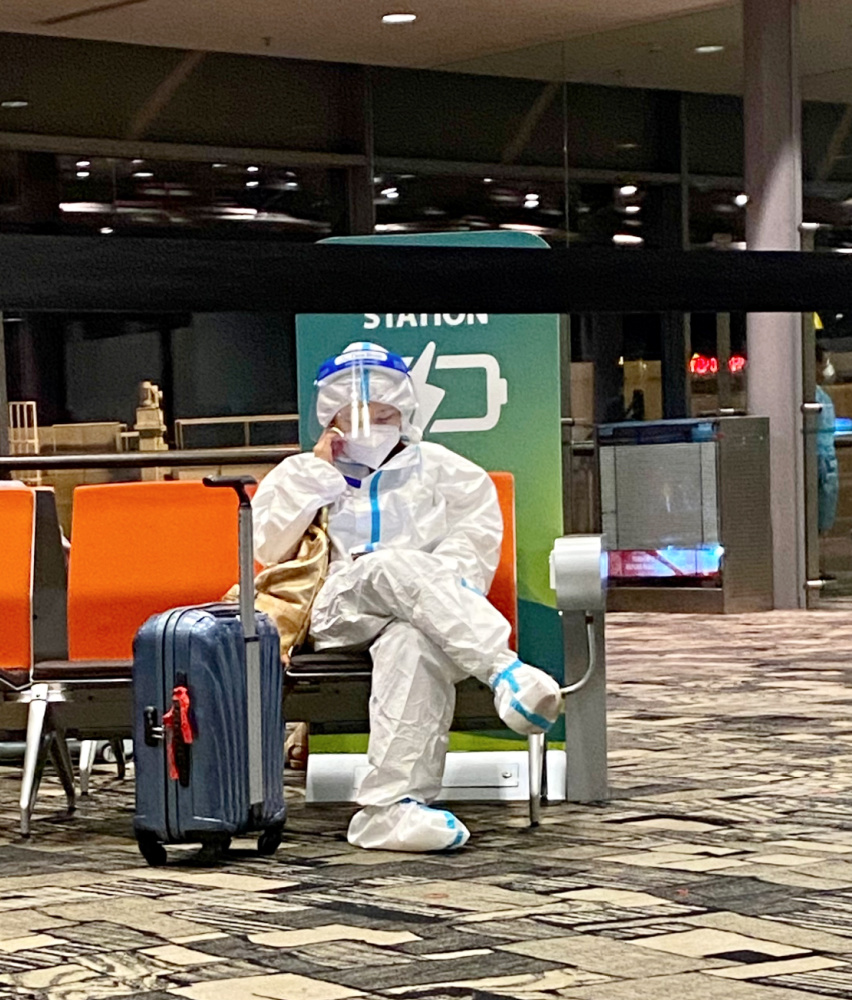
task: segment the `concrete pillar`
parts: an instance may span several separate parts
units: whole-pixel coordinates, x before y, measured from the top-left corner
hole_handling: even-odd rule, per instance
[[[745,168],[746,193],[749,197],[746,231],[748,250],[800,250],[799,229],[802,210],[801,153],[801,103],[799,89],[797,0],[743,0]],[[805,518],[802,425],[802,335],[800,314],[762,313],[748,316],[748,412],[770,417],[771,465],[770,509],[773,535],[774,591],[776,608],[799,608],[805,605]]]

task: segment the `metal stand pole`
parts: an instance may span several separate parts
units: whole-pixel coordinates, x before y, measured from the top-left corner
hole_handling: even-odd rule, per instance
[[[604,627],[604,611],[599,611],[591,615],[595,649],[590,651],[587,627],[587,613],[582,611],[561,611],[566,685],[574,684],[582,679],[587,670],[590,654],[595,656],[595,668],[582,688],[566,697],[565,707],[566,747],[566,800],[573,802],[592,802],[605,800],[608,796],[607,763],[605,642]]]

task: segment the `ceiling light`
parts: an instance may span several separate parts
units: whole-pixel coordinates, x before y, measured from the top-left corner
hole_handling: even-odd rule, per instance
[[[143,159],[134,159],[131,161],[133,166],[137,166],[141,165],[145,162],[144,161]]]
[[[101,227],[99,231],[100,234],[107,235],[112,234],[115,230],[111,227]]]
[[[259,172],[260,168],[257,166],[252,165],[247,167],[247,172],[251,173],[255,173]]]
[[[219,162],[215,163],[213,163],[212,166],[215,169],[219,169],[224,168],[228,165],[227,164]]]
[[[89,160],[79,160],[76,164],[77,168],[88,168],[91,164]]]
[[[706,44],[702,45],[696,46],[694,50],[696,54],[716,54],[724,51],[725,47],[724,45],[716,44]]]
[[[642,237],[634,234],[624,233],[618,233],[612,236],[612,242],[618,245],[624,245],[637,246],[645,243]]]
[[[287,180],[283,185],[283,189],[292,191],[299,190],[300,186],[298,182],[293,180]]]
[[[399,12],[395,13],[390,13],[383,15],[382,20],[383,24],[395,24],[410,23],[416,20],[417,15],[409,12]]]
[[[638,192],[638,187],[634,184],[624,184],[619,189],[619,194],[624,197],[630,197],[636,195]]]
[[[137,179],[149,179],[154,177],[153,173],[149,171],[135,171],[132,176]]]
[[[0,102],[0,106],[4,109],[22,109],[27,107],[29,102],[25,100],[16,100],[5,100]]]
[[[749,200],[749,196],[744,193],[740,193],[735,196],[734,201],[735,205],[739,207],[745,207]]]
[[[92,202],[63,202],[59,204],[60,211],[71,213],[107,213],[112,211],[112,206],[106,203]]]
[[[505,223],[500,225],[500,230],[506,230],[530,233],[536,235],[541,235],[549,232],[547,227],[540,226],[523,223]]]
[[[256,180],[246,182],[246,188],[255,188],[259,187],[260,182]]]
[[[625,141],[616,144],[616,148],[620,150],[635,150],[639,148],[639,144],[634,141]]]
[[[847,254],[852,253],[852,247],[842,247],[840,248],[834,248],[834,252],[838,253]]]
[[[635,214],[640,213],[641,209],[639,205],[628,205],[624,207],[624,211],[629,214]]]
[[[384,197],[391,200],[399,198],[399,193],[398,188],[394,187],[388,187],[381,190],[380,194]]]
[[[494,183],[493,182],[493,178],[491,177],[484,177],[483,179],[483,183],[488,184]]]
[[[799,227],[801,231],[809,232],[813,232],[819,230],[821,224],[817,222],[802,222]]]
[[[90,177],[90,171],[77,171],[76,175],[78,179],[85,179]]]

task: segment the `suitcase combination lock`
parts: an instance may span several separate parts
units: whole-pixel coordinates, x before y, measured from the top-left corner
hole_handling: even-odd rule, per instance
[[[165,734],[163,726],[159,722],[158,713],[156,707],[152,706],[147,706],[143,712],[144,734],[144,741],[146,746],[155,747],[164,739]]]

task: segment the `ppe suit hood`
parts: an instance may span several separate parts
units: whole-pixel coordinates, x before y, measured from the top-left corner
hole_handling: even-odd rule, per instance
[[[326,360],[319,368],[315,382],[315,415],[321,431],[327,428],[338,413],[347,406],[378,403],[394,407],[401,415],[401,437],[405,443],[415,443],[421,439],[421,432],[412,422],[418,403],[414,385],[407,366],[402,358],[379,345],[366,342],[357,342],[347,346],[342,353]]]

